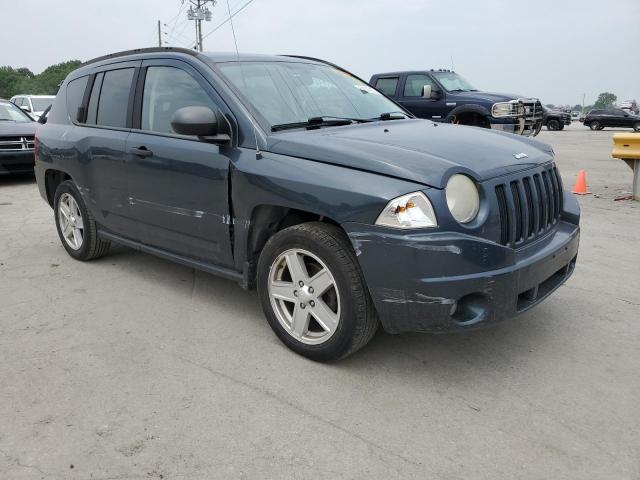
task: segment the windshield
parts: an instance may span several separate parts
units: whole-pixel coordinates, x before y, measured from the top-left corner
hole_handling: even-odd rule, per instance
[[[11,103],[6,103],[2,102],[0,105],[0,121],[28,122],[34,121],[18,107]]]
[[[234,62],[217,64],[223,74],[239,91],[269,126],[306,122],[311,118],[324,117],[333,117],[363,119],[379,118],[384,113],[397,112],[399,107],[370,86],[347,73],[330,66],[304,63],[284,62]]]
[[[459,75],[453,72],[433,72],[433,74],[436,78],[443,86],[447,91],[478,91],[472,85]]]
[[[36,98],[32,97],[31,100],[33,107],[34,111],[37,112],[41,112],[51,105],[55,97],[51,98]]]

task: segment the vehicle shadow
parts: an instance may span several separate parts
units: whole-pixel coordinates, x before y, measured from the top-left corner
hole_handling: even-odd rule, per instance
[[[0,187],[9,186],[17,186],[35,183],[35,173],[21,173],[19,174],[0,175]]]
[[[462,381],[473,372],[525,362],[534,355],[538,345],[545,345],[552,334],[551,324],[563,320],[552,304],[543,303],[531,312],[486,329],[450,334],[414,334],[390,335],[381,329],[366,347],[347,358],[326,366],[345,370],[358,375],[369,375],[372,368],[382,369],[388,374],[408,379],[413,375],[420,376],[426,374],[437,377],[441,376],[448,381]],[[114,264],[125,275],[152,278],[153,285],[184,292],[186,302],[193,293],[196,276],[198,285],[198,300],[200,307],[219,310],[221,302],[233,309],[236,321],[250,323],[249,328],[271,333],[270,328],[264,317],[256,291],[244,291],[234,282],[202,272],[122,246],[114,246],[108,255],[96,261]],[[308,362],[303,357],[297,357],[299,361]]]

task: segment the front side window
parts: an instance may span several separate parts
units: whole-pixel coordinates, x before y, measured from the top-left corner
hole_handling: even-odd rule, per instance
[[[14,104],[10,102],[0,102],[0,122],[17,122],[21,123],[32,122],[33,120],[18,107]]]
[[[256,110],[270,126],[303,122],[315,117],[378,118],[382,113],[397,112],[400,108],[375,89],[350,74],[331,66],[314,64],[282,61],[284,62],[234,62],[218,64],[221,72],[240,92],[244,100]]]
[[[117,127],[124,128],[127,126],[127,112],[128,108],[130,91],[134,72],[134,68],[126,68],[105,72],[101,87],[97,113],[97,124],[103,126]]]
[[[395,94],[398,82],[398,77],[390,77],[386,78],[379,78],[376,83],[376,88],[385,94],[389,96],[394,96]]]
[[[426,85],[430,85],[433,91],[437,91],[438,88],[434,81],[427,75],[423,74],[411,74],[408,75],[405,83],[404,94],[405,97],[422,97],[423,93],[423,87]]]
[[[215,111],[216,107],[213,101],[196,80],[188,73],[178,68],[161,66],[148,67],[145,79],[142,108],[141,129],[161,133],[174,133],[171,123],[172,117],[178,109],[189,106],[202,106],[207,107]]]

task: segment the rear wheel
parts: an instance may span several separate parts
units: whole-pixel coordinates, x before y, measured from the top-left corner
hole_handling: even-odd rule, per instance
[[[376,313],[352,248],[344,233],[335,226],[319,223],[307,223],[287,228],[277,233],[268,241],[261,254],[258,262],[257,285],[263,310],[271,327],[282,342],[295,352],[317,361],[330,361],[346,357],[368,343],[375,333],[378,323]]]
[[[558,120],[554,119],[550,119],[547,124],[547,129],[551,131],[555,131],[560,130],[560,123]]]
[[[108,251],[110,243],[98,238],[96,221],[86,207],[79,192],[70,179],[61,183],[56,190],[54,197],[54,207],[56,226],[62,244],[69,255],[76,259],[85,261],[100,257]]]
[[[637,132],[639,132],[640,130],[640,121],[636,122],[633,126],[633,130]]]
[[[595,120],[591,122],[589,126],[591,130],[596,131],[596,130],[600,130],[603,128],[600,122]]]

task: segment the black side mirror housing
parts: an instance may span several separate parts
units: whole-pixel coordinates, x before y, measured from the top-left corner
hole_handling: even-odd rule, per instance
[[[219,134],[217,114],[208,107],[198,106],[188,106],[178,109],[173,115],[171,121],[171,126],[176,133],[183,135],[196,136],[203,141],[220,145],[230,143],[231,137],[227,134]]]

